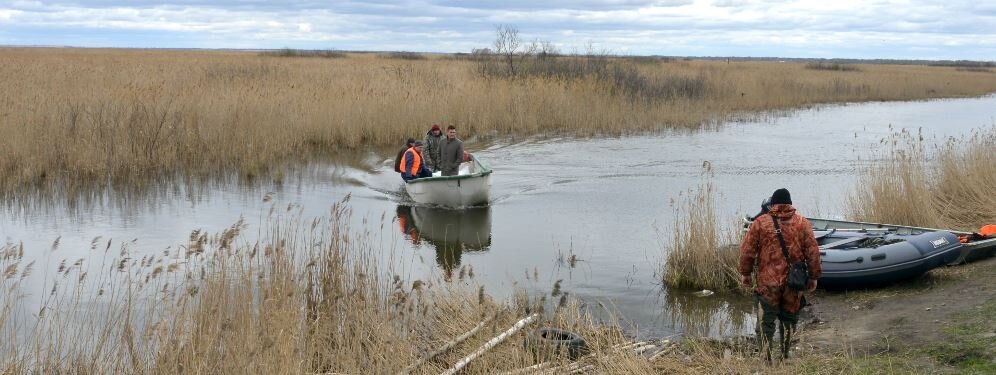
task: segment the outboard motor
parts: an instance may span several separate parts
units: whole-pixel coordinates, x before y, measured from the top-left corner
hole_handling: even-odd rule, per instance
[[[767,197],[762,201],[761,206],[761,211],[756,215],[754,216],[749,220],[753,221],[770,211],[771,203],[771,197]]]

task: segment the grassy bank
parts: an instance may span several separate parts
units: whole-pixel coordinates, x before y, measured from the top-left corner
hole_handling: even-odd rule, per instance
[[[264,176],[288,162],[332,155],[358,147],[399,144],[399,140],[423,133],[431,123],[456,124],[464,136],[511,136],[555,133],[584,135],[654,130],[671,127],[693,127],[730,118],[749,118],[761,112],[823,103],[970,96],[996,91],[996,76],[941,67],[861,65],[858,71],[814,70],[795,63],[685,61],[599,57],[548,57],[511,76],[488,69],[488,60],[417,55],[423,59],[389,55],[325,53],[319,58],[299,58],[295,51],[262,55],[253,53],[83,49],[6,49],[0,49],[0,78],[6,85],[0,96],[0,193],[7,196],[30,188],[69,191],[87,186],[134,185],[182,176],[205,176],[236,171],[245,177]]]
[[[981,129],[968,138],[950,139],[936,147],[928,146],[921,135],[905,130],[882,141],[889,147],[883,161],[866,170],[857,185],[857,191],[850,197],[849,204],[852,218],[865,221],[977,231],[981,225],[996,223],[996,167],[996,128]]]

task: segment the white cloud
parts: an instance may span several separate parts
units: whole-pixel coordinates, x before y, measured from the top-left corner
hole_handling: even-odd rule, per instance
[[[31,44],[85,45],[89,34],[109,45],[167,47],[238,47],[271,48],[276,46],[323,47],[374,50],[397,49],[437,51],[463,51],[490,44],[496,24],[512,24],[519,28],[523,37],[549,40],[567,50],[590,41],[611,47],[616,53],[729,55],[735,54],[848,56],[907,58],[910,54],[932,51],[926,58],[945,57],[996,59],[996,5],[966,1],[901,0],[808,0],[786,1],[746,0],[558,0],[458,1],[452,0],[344,1],[329,2],[306,0],[275,3],[234,1],[182,0],[167,2],[140,0],[94,0],[90,1],[10,1],[0,4],[0,20],[8,37]]]
[[[10,9],[0,9],[0,21],[4,21],[9,20],[23,13],[22,11]]]

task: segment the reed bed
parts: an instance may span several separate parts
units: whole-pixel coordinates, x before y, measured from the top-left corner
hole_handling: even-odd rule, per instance
[[[349,54],[345,59],[336,51],[317,55],[336,58],[291,58],[253,53],[134,50],[0,48],[0,79],[4,84],[0,99],[0,193],[5,197],[41,191],[56,195],[91,187],[132,186],[184,177],[211,177],[231,172],[250,178],[271,176],[288,164],[311,158],[330,157],[368,146],[395,146],[407,137],[423,134],[431,123],[456,124],[464,136],[481,138],[541,134],[592,135],[652,131],[670,128],[692,128],[729,119],[751,118],[761,113],[824,103],[973,96],[996,91],[996,76],[919,66],[860,65],[861,72],[813,71],[797,63],[684,61],[648,61],[601,57],[596,62],[611,68],[574,75],[577,57],[550,57],[542,64],[532,64],[535,73],[502,77],[480,72],[489,59],[453,59],[427,55],[415,61],[371,54]]]
[[[60,262],[54,273],[42,267],[43,279],[57,283],[36,299],[31,295],[39,286],[31,285],[34,263],[25,264],[25,248],[17,243],[0,247],[0,313],[0,373],[240,373],[398,373],[407,368],[413,373],[440,374],[527,315],[541,313],[540,325],[572,330],[584,336],[593,353],[584,359],[584,365],[615,373],[651,373],[653,366],[645,358],[611,348],[629,341],[619,329],[595,321],[588,309],[572,298],[545,312],[543,303],[521,291],[511,301],[495,301],[469,277],[409,280],[388,260],[369,232],[348,227],[349,202],[339,202],[324,217],[305,221],[295,205],[283,209],[273,206],[257,242],[246,242],[244,233],[248,228],[241,220],[217,235],[192,231],[188,243],[155,255],[140,256],[128,243],[118,244],[112,239],[95,238],[91,245],[92,259],[106,254],[103,264],[89,264],[91,257],[74,263]],[[525,334],[537,326],[533,324],[470,363],[461,373],[480,374],[524,368],[545,360],[556,366],[570,365],[563,354],[538,356],[523,345]],[[480,324],[481,330],[434,357],[425,357],[431,352]],[[48,252],[58,255],[58,240]]]
[[[664,241],[664,250],[663,281],[666,286],[677,289],[707,289],[715,291],[735,291],[739,284],[738,260],[739,256],[737,234],[729,228],[724,228],[717,218],[715,207],[714,188],[710,181],[692,190],[676,201],[675,218],[668,241]]]
[[[618,320],[595,320],[590,307],[577,299],[568,299],[552,308],[521,290],[509,301],[496,301],[474,283],[473,276],[454,278],[404,279],[404,272],[391,265],[369,231],[348,227],[348,200],[333,205],[326,217],[303,219],[298,206],[272,207],[255,241],[247,241],[248,226],[241,220],[219,234],[192,231],[186,244],[144,257],[131,243],[97,237],[89,245],[90,258],[57,262],[53,271],[26,261],[34,253],[59,254],[62,246],[57,239],[50,249],[27,249],[16,243],[0,247],[0,374],[63,373],[203,373],[222,374],[267,373],[346,374],[391,373],[438,374],[449,369],[525,316],[540,313],[540,322],[519,331],[468,364],[460,374],[529,373],[601,373],[616,374],[797,373],[802,368],[814,373],[838,373],[854,368],[846,356],[830,353],[799,352],[799,358],[769,367],[740,339],[719,341],[690,338],[678,344],[665,340],[653,340],[636,350],[623,347],[637,345],[618,328]],[[538,325],[567,329],[583,335],[591,351],[573,363],[561,354],[537,352],[523,345],[525,334]],[[40,271],[47,283],[41,296],[29,294],[39,288],[31,282]],[[517,371],[539,365],[544,371]],[[464,342],[454,339],[473,331]],[[449,346],[436,356],[428,355]]]
[[[906,130],[897,133],[882,141],[888,153],[879,163],[869,168],[858,181],[856,192],[849,197],[850,216],[856,220],[971,231],[977,231],[982,225],[996,223],[996,168],[996,127],[977,130],[973,135],[962,138],[950,138],[937,145],[930,145],[921,134]]]

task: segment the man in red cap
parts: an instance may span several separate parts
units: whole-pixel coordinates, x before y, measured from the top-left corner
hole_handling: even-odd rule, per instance
[[[426,137],[424,143],[424,153],[426,166],[433,172],[440,170],[441,148],[441,143],[443,138],[440,126],[437,124],[433,124],[430,130],[426,133]]]

